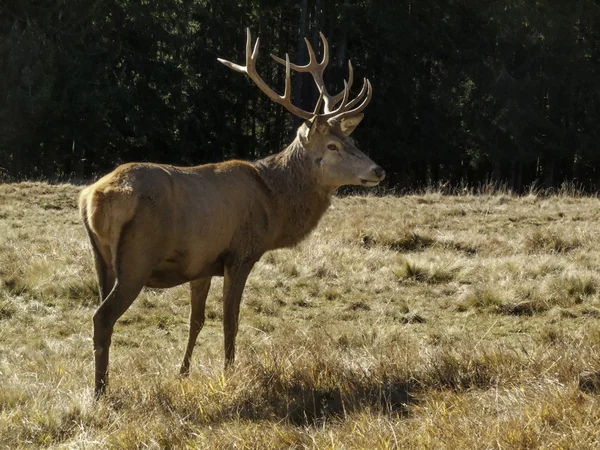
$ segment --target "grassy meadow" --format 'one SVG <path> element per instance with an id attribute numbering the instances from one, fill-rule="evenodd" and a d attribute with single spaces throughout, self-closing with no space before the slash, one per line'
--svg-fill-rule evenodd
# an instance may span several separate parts
<path id="1" fill-rule="evenodd" d="M 145 290 L 117 324 L 112 343 L 109 393 L 98 403 L 93 398 L 92 314 L 98 303 L 91 251 L 76 209 L 79 186 L 36 183 L 0 184 L 0 448 L 182 448 L 457 449 L 600 448 L 600 199 L 569 195 L 515 197 L 507 194 L 446 196 L 435 193 L 398 197 L 349 197 L 336 199 L 315 232 L 297 248 L 267 253 L 251 274 L 244 294 L 235 368 L 229 373 L 223 373 L 221 279 L 214 279 L 207 303 L 207 322 L 198 339 L 189 379 L 177 377 L 187 339 L 189 306 L 188 286 L 165 290 Z"/>

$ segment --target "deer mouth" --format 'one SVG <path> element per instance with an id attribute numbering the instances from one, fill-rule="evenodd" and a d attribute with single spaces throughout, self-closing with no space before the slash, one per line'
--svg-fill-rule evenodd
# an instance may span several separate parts
<path id="1" fill-rule="evenodd" d="M 375 186 L 379 184 L 380 180 L 373 180 L 361 179 L 361 184 L 364 186 L 371 187 Z"/>

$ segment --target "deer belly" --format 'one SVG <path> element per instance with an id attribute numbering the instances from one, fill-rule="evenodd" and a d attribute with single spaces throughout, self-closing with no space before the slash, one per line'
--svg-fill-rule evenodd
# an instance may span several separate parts
<path id="1" fill-rule="evenodd" d="M 206 262 L 196 265 L 190 265 L 183 267 L 180 261 L 175 258 L 165 260 L 155 267 L 145 285 L 148 287 L 159 288 L 167 288 L 176 286 L 200 278 L 216 276 L 223 276 L 224 269 L 223 264 L 223 260 L 221 255 L 211 262 Z"/>
<path id="2" fill-rule="evenodd" d="M 157 266 L 153 270 L 145 286 L 157 288 L 164 288 L 173 287 L 190 281 L 190 278 L 183 272 L 179 262 L 172 260 L 167 260 L 162 262 Z"/>

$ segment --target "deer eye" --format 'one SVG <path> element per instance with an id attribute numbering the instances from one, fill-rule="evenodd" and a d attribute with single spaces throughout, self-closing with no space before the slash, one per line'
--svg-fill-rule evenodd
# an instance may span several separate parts
<path id="1" fill-rule="evenodd" d="M 333 151 L 337 150 L 337 146 L 334 144 L 328 144 L 327 147 L 329 150 L 333 150 Z"/>

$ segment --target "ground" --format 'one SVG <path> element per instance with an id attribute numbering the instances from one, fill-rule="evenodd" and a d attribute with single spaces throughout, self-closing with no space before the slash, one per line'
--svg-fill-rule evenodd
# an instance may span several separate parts
<path id="1" fill-rule="evenodd" d="M 446 196 L 434 192 L 421 195 L 337 198 L 312 236 L 296 248 L 266 254 L 250 276 L 242 306 L 236 367 L 224 374 L 220 296 L 221 280 L 216 279 L 209 295 L 206 326 L 199 336 L 188 380 L 177 377 L 187 338 L 188 287 L 144 291 L 116 326 L 112 347 L 109 395 L 97 402 L 93 398 L 92 314 L 99 303 L 91 252 L 76 210 L 79 186 L 36 183 L 0 184 L 0 448 L 363 448 L 489 449 L 494 448 L 600 448 L 600 199 L 566 192 L 549 196 L 533 192 L 521 198 L 504 193 Z"/>

